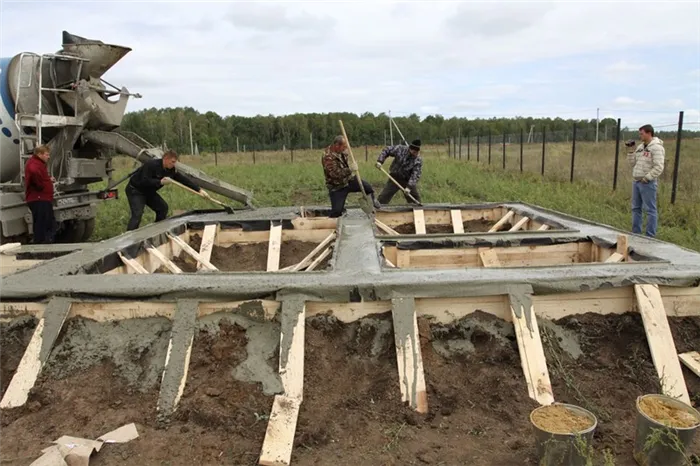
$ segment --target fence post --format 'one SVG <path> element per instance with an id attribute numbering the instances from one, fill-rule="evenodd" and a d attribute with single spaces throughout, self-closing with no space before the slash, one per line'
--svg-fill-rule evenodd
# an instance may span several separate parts
<path id="1" fill-rule="evenodd" d="M 481 161 L 480 160 L 480 131 L 477 136 L 477 162 Z"/>
<path id="2" fill-rule="evenodd" d="M 291 163 L 295 162 L 294 161 L 294 150 L 292 146 L 290 146 L 290 155 Z"/>
<path id="3" fill-rule="evenodd" d="M 218 154 L 216 150 L 214 151 L 215 161 L 215 166 L 218 166 Z"/>
<path id="4" fill-rule="evenodd" d="M 621 119 L 617 119 L 616 137 L 615 160 L 614 168 L 613 191 L 615 191 L 617 186 L 618 172 L 620 143 L 621 129 Z M 606 129 L 607 131 L 607 126 Z"/>
<path id="5" fill-rule="evenodd" d="M 453 137 L 452 139 L 453 141 L 453 145 L 454 149 L 453 154 L 454 159 L 457 159 L 457 138 Z"/>
<path id="6" fill-rule="evenodd" d="M 503 152 L 502 156 L 503 158 L 502 163 L 504 171 L 506 168 L 506 135 L 504 130 L 502 144 Z"/>
<path id="7" fill-rule="evenodd" d="M 543 135 L 542 150 L 542 154 L 541 171 L 541 175 L 544 176 L 545 172 L 545 164 L 546 144 L 546 126 L 543 126 L 543 130 L 542 137 Z"/>
<path id="8" fill-rule="evenodd" d="M 491 162 L 491 128 L 489 128 L 488 137 L 488 163 L 490 166 Z"/>
<path id="9" fill-rule="evenodd" d="M 524 132 L 522 128 L 521 127 L 520 138 L 520 171 L 522 174 L 523 170 L 523 148 Z"/>
<path id="10" fill-rule="evenodd" d="M 576 123 L 574 123 L 573 126 L 572 146 L 571 165 L 570 182 L 573 183 L 574 179 L 575 154 L 576 144 Z"/>
<path id="11" fill-rule="evenodd" d="M 252 154 L 253 164 L 257 163 L 256 162 L 256 147 L 257 146 L 253 145 L 253 150 Z"/>
<path id="12" fill-rule="evenodd" d="M 677 137 L 676 144 L 675 160 L 673 174 L 672 190 L 671 203 L 674 204 L 676 199 L 678 177 L 679 167 L 680 153 L 682 134 L 684 112 L 680 110 L 679 116 Z"/>
<path id="13" fill-rule="evenodd" d="M 365 144 L 365 160 L 367 163 L 368 159 L 368 146 L 369 145 Z"/>
<path id="14" fill-rule="evenodd" d="M 451 150 L 451 141 L 449 137 L 448 136 L 447 142 L 448 154 L 448 158 L 450 158 L 452 157 Z"/>
<path id="15" fill-rule="evenodd" d="M 467 159 L 469 162 L 470 158 L 470 133 L 468 130 L 467 135 Z"/>
<path id="16" fill-rule="evenodd" d="M 462 148 L 462 141 L 461 128 L 458 129 L 459 144 L 459 148 L 458 152 L 459 156 L 459 160 L 461 160 Z"/>

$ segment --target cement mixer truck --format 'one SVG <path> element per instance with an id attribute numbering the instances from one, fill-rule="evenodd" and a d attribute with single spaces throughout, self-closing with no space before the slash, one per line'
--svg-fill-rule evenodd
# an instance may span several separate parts
<path id="1" fill-rule="evenodd" d="M 118 88 L 101 78 L 107 71 L 129 52 L 130 48 L 85 38 L 63 31 L 62 48 L 56 53 L 41 54 L 24 52 L 9 58 L 0 58 L 0 224 L 2 242 L 13 241 L 26 242 L 31 235 L 32 216 L 24 199 L 24 167 L 36 145 L 47 144 L 50 148 L 49 172 L 55 179 L 54 213 L 58 225 L 56 242 L 86 242 L 93 233 L 98 203 L 114 201 L 118 196 L 117 189 L 91 189 L 89 185 L 106 180 L 109 188 L 112 182 L 112 156 L 116 154 L 131 156 L 141 162 L 162 157 L 163 151 L 133 133 L 119 130 L 129 98 L 142 96 L 130 93 L 125 87 Z M 209 176 L 203 172 L 178 162 L 177 169 L 192 178 L 203 188 L 242 203 L 245 208 L 253 208 L 251 193 Z"/>

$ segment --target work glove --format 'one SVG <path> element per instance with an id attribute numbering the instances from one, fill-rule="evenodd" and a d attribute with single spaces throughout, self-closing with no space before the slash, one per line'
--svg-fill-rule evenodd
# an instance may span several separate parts
<path id="1" fill-rule="evenodd" d="M 407 194 L 411 194 L 411 189 L 407 187 L 408 188 L 404 188 L 404 192 Z"/>
<path id="2" fill-rule="evenodd" d="M 350 170 L 353 172 L 358 172 L 358 166 L 356 162 L 350 162 L 349 165 Z"/>
<path id="3" fill-rule="evenodd" d="M 376 166 L 377 169 L 381 169 L 382 168 L 382 164 L 380 162 L 376 162 L 375 166 Z"/>
<path id="4" fill-rule="evenodd" d="M 199 195 L 206 198 L 210 198 L 210 195 L 204 190 L 200 188 Z"/>
<path id="5" fill-rule="evenodd" d="M 161 179 L 161 185 L 165 185 L 171 183 L 172 181 L 169 177 L 165 177 Z"/>

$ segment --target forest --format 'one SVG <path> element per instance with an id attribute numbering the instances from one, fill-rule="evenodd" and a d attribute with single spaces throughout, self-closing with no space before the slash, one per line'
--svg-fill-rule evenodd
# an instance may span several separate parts
<path id="1" fill-rule="evenodd" d="M 355 145 L 383 145 L 391 139 L 389 114 L 318 113 L 294 114 L 282 116 L 260 115 L 254 117 L 232 116 L 223 117 L 214 112 L 201 113 L 189 107 L 159 109 L 153 108 L 127 113 L 122 124 L 122 130 L 132 131 L 154 144 L 164 144 L 168 147 L 182 153 L 190 153 L 190 123 L 194 142 L 200 152 L 230 152 L 248 150 L 273 150 L 285 148 L 325 147 L 339 131 L 338 119 L 342 120 L 351 141 Z M 481 135 L 484 142 L 490 133 L 494 136 L 505 134 L 518 136 L 522 130 L 526 137 L 530 129 L 539 134 L 546 128 L 548 142 L 560 142 L 570 140 L 574 123 L 576 124 L 576 139 L 582 141 L 595 141 L 596 120 L 577 120 L 557 118 L 535 118 L 529 117 L 507 118 L 471 119 L 430 115 L 422 119 L 416 113 L 406 117 L 393 117 L 394 121 L 408 141 L 419 137 L 424 144 L 444 144 L 451 138 Z M 602 119 L 599 124 L 600 138 L 615 139 L 616 119 Z M 636 128 L 625 128 L 622 121 L 624 137 L 635 137 Z M 675 137 L 675 128 L 663 128 L 671 131 L 659 132 L 662 137 Z M 401 139 L 394 126 L 392 130 L 394 143 L 400 143 Z M 700 132 L 684 132 L 683 136 L 697 137 Z"/>

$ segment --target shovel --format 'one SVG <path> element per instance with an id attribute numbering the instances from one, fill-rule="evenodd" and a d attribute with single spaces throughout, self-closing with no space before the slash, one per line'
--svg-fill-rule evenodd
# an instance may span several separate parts
<path id="1" fill-rule="evenodd" d="M 367 215 L 371 217 L 374 212 L 374 206 L 372 201 L 365 191 L 362 182 L 358 169 L 355 173 L 360 188 L 363 195 L 359 202 L 360 207 Z M 351 158 L 354 165 L 358 165 L 354 157 L 342 120 L 339 120 L 340 125 L 343 137 L 344 137 Z"/>
<path id="2" fill-rule="evenodd" d="M 377 167 L 398 187 L 399 187 L 402 192 L 403 192 L 418 205 L 422 205 L 418 200 L 414 198 L 410 192 L 406 192 L 406 191 L 389 173 L 381 167 Z"/>
<path id="3" fill-rule="evenodd" d="M 198 192 L 186 186 L 171 178 L 170 179 L 172 184 L 174 184 L 192 193 L 205 198 L 212 202 L 217 204 L 221 206 L 225 209 L 226 213 L 233 213 L 233 208 L 215 199 L 210 197 L 207 192 L 201 191 L 203 192 Z"/>

